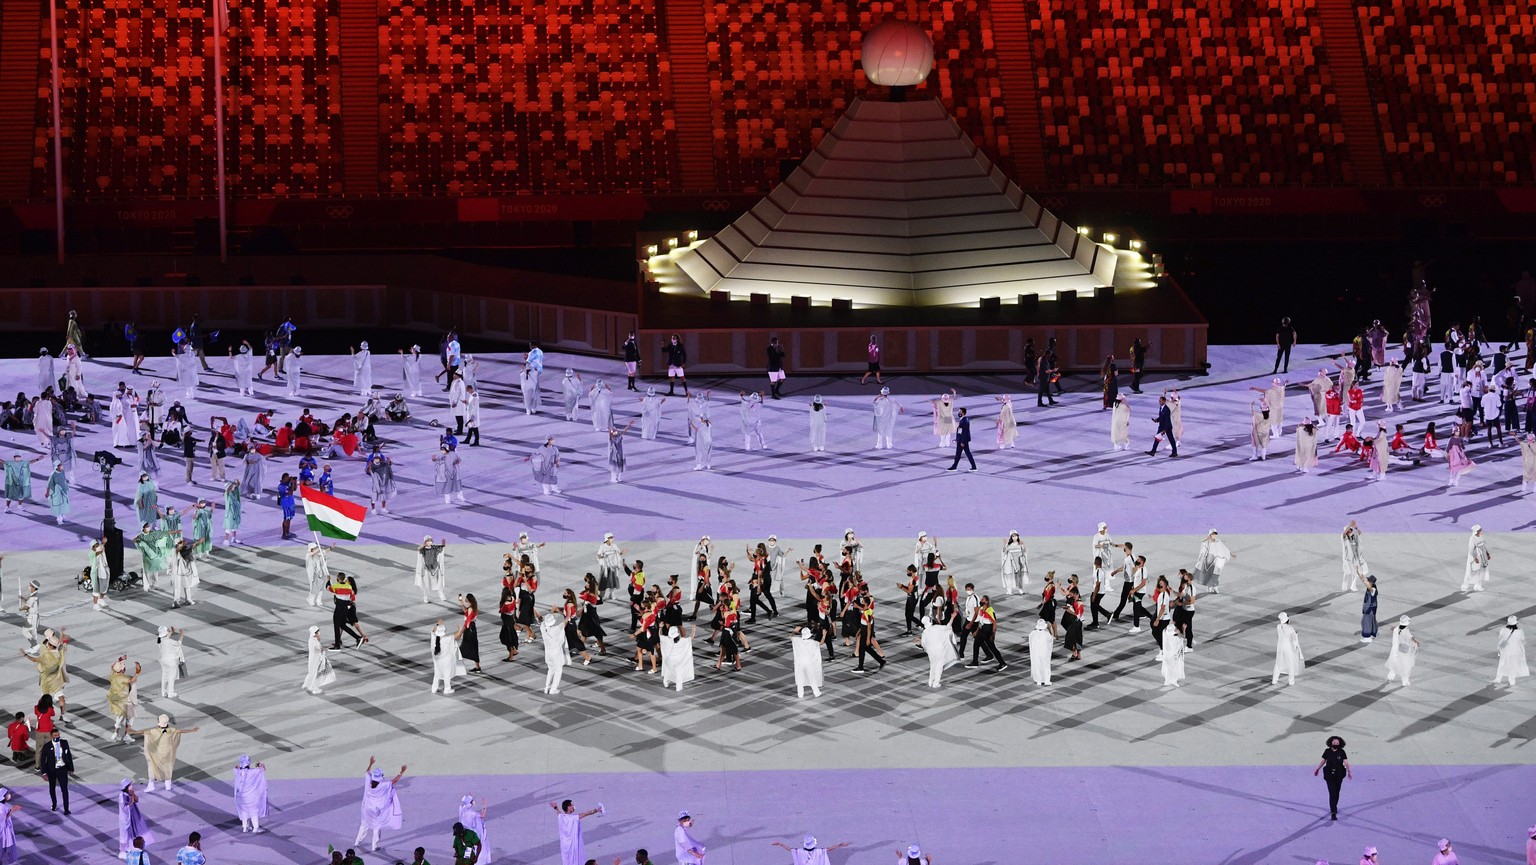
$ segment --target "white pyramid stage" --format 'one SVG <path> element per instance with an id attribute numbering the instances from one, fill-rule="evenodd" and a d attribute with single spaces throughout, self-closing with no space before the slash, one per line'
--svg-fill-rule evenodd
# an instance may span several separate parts
<path id="1" fill-rule="evenodd" d="M 779 300 L 802 295 L 821 302 L 841 299 L 872 306 L 972 306 L 985 297 L 1014 303 L 1021 294 L 1053 299 L 1063 290 L 1087 291 L 1113 283 L 1117 257 L 1111 248 L 1094 243 L 1031 199 L 979 150 L 937 99 L 895 102 L 859 98 L 802 164 L 763 200 L 721 232 L 673 255 L 678 277 L 673 290 L 722 291 L 738 297 L 762 293 Z"/>

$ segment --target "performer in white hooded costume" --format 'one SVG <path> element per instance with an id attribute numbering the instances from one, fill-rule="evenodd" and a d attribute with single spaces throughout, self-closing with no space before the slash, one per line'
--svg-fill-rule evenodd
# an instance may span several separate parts
<path id="1" fill-rule="evenodd" d="M 399 773 L 392 779 L 387 779 L 382 770 L 374 768 L 375 760 L 371 756 L 363 790 L 360 827 L 354 842 L 354 846 L 360 846 L 366 836 L 371 832 L 372 838 L 370 850 L 376 851 L 381 831 L 385 829 L 399 830 L 403 825 L 403 815 L 396 787 L 408 768 L 402 765 Z"/>
<path id="2" fill-rule="evenodd" d="M 707 418 L 697 419 L 690 417 L 689 421 L 690 439 L 695 448 L 695 464 L 693 471 L 708 470 L 712 468 L 712 442 L 713 436 L 712 421 Z"/>
<path id="3" fill-rule="evenodd" d="M 999 449 L 1016 449 L 1017 431 L 1017 424 L 1010 395 L 994 397 L 1000 403 L 999 412 L 996 422 L 997 435 L 996 440 Z"/>
<path id="4" fill-rule="evenodd" d="M 465 828 L 475 833 L 480 839 L 480 854 L 477 860 L 478 865 L 492 861 L 492 847 L 486 826 L 487 806 L 483 799 L 477 804 L 473 795 L 464 795 L 460 801 L 458 820 Z"/>
<path id="5" fill-rule="evenodd" d="M 563 670 L 569 659 L 565 636 L 565 623 L 563 617 L 557 612 L 543 616 L 540 622 L 541 640 L 544 650 L 544 658 L 547 670 L 543 693 L 553 695 L 560 693 L 559 687 L 563 676 Z"/>
<path id="6" fill-rule="evenodd" d="M 1304 658 L 1297 633 L 1289 623 L 1289 615 L 1282 611 L 1278 616 L 1277 635 L 1278 639 L 1276 658 L 1272 674 L 1272 684 L 1279 684 L 1281 676 L 1287 677 L 1287 685 L 1294 685 L 1296 676 L 1301 673 L 1304 666 Z"/>
<path id="7" fill-rule="evenodd" d="M 422 397 L 420 364 L 421 346 L 413 344 L 408 353 L 401 349 L 403 389 L 408 397 Z"/>
<path id="8" fill-rule="evenodd" d="M 323 688 L 336 680 L 336 675 L 329 661 L 326 647 L 320 635 L 320 626 L 314 625 L 309 628 L 307 644 L 307 674 L 302 687 L 305 691 L 318 696 L 323 693 Z"/>
<path id="9" fill-rule="evenodd" d="M 798 628 L 796 636 L 792 640 L 795 684 L 798 698 L 804 699 L 806 687 L 810 689 L 815 697 L 820 697 L 824 678 L 820 643 L 815 640 L 809 628 Z"/>
<path id="10" fill-rule="evenodd" d="M 1051 655 L 1054 641 L 1046 621 L 1037 619 L 1034 629 L 1030 633 L 1028 641 L 1030 656 L 1030 666 L 1032 679 L 1038 687 L 1051 685 Z"/>
<path id="11" fill-rule="evenodd" d="M 821 395 L 814 395 L 808 414 L 809 422 L 810 444 L 812 452 L 825 452 L 826 446 L 828 411 Z"/>
<path id="12" fill-rule="evenodd" d="M 1268 411 L 1273 414 L 1267 399 L 1259 402 L 1250 404 L 1251 414 L 1251 426 L 1250 437 L 1252 452 L 1249 460 L 1267 460 L 1267 451 L 1272 433 L 1272 419 L 1264 418 L 1264 412 Z"/>
<path id="13" fill-rule="evenodd" d="M 1216 529 L 1212 529 L 1202 541 L 1193 570 L 1193 574 L 1196 582 L 1208 588 L 1214 593 L 1219 593 L 1221 575 L 1227 563 L 1236 558 L 1236 554 L 1232 552 L 1220 538 Z"/>
<path id="14" fill-rule="evenodd" d="M 540 388 L 539 373 L 533 366 L 525 365 L 520 374 L 520 394 L 525 414 L 530 416 L 540 413 L 542 408 L 542 396 Z"/>
<path id="15" fill-rule="evenodd" d="M 591 421 L 594 430 L 606 433 L 612 426 L 612 393 L 605 381 L 598 379 L 589 391 Z"/>
<path id="16" fill-rule="evenodd" d="M 1412 673 L 1421 644 L 1412 634 L 1409 627 L 1411 621 L 1409 616 L 1403 615 L 1392 632 L 1392 645 L 1386 665 L 1388 683 L 1401 679 L 1404 688 L 1409 686 Z"/>
<path id="17" fill-rule="evenodd" d="M 914 548 L 913 564 L 916 569 L 921 571 L 925 568 L 929 554 L 937 555 L 939 551 L 936 539 L 930 537 L 926 531 L 922 531 L 918 534 Z"/>
<path id="18" fill-rule="evenodd" d="M 359 395 L 365 397 L 369 396 L 373 389 L 373 377 L 371 351 L 369 346 L 369 342 L 365 340 L 360 343 L 358 349 L 352 354 L 353 368 L 353 386 L 358 389 Z"/>
<path id="19" fill-rule="evenodd" d="M 1129 405 L 1126 397 L 1122 394 L 1117 397 L 1113 407 L 1111 418 L 1111 440 L 1113 449 L 1118 451 L 1128 450 L 1130 439 L 1130 424 L 1131 418 Z"/>
<path id="20" fill-rule="evenodd" d="M 322 599 L 326 592 L 330 577 L 326 555 L 326 551 L 335 549 L 336 543 L 323 547 L 317 542 L 311 542 L 308 546 L 306 556 L 306 576 L 308 584 L 307 597 L 307 604 L 313 606 L 321 606 Z"/>
<path id="21" fill-rule="evenodd" d="M 285 367 L 285 372 L 287 380 L 287 392 L 290 397 L 297 397 L 301 394 L 302 380 L 303 352 L 301 347 L 295 346 L 286 360 Z"/>
<path id="22" fill-rule="evenodd" d="M 759 450 L 767 450 L 762 431 L 761 415 L 762 407 L 762 395 L 758 392 L 749 393 L 739 392 L 739 413 L 744 442 L 744 450 L 751 451 L 754 438 Z"/>
<path id="23" fill-rule="evenodd" d="M 1184 657 L 1186 650 L 1186 642 L 1179 624 L 1175 624 L 1165 628 L 1162 636 L 1161 669 L 1165 686 L 1178 687 L 1185 678 Z"/>
<path id="24" fill-rule="evenodd" d="M 561 384 L 565 420 L 575 421 L 580 400 L 583 393 L 581 376 L 568 367 L 564 372 Z"/>
<path id="25" fill-rule="evenodd" d="M 889 387 L 882 387 L 879 394 L 873 401 L 873 427 L 876 437 L 875 449 L 892 449 L 895 424 L 897 414 L 905 414 L 905 409 L 891 398 Z"/>
<path id="26" fill-rule="evenodd" d="M 1497 685 L 1503 679 L 1508 678 L 1510 688 L 1514 688 L 1518 677 L 1530 675 L 1526 652 L 1525 638 L 1516 616 L 1512 615 L 1507 618 L 1505 625 L 1499 629 L 1497 646 L 1498 656 L 1498 663 L 1493 684 Z"/>
<path id="27" fill-rule="evenodd" d="M 446 556 L 445 551 L 446 539 L 434 545 L 432 536 L 427 535 L 417 549 L 417 557 L 414 585 L 422 591 L 423 603 L 430 603 L 429 593 L 435 592 L 440 601 L 446 601 Z"/>
<path id="28" fill-rule="evenodd" d="M 1528 433 L 1523 437 L 1518 439 L 1522 460 L 1521 487 L 1522 495 L 1536 490 L 1536 434 Z"/>
<path id="29" fill-rule="evenodd" d="M 252 764 L 248 755 L 241 755 L 234 769 L 233 787 L 235 811 L 242 824 L 242 832 L 261 833 L 260 820 L 269 816 L 268 785 L 264 763 Z"/>
<path id="30" fill-rule="evenodd" d="M 1472 525 L 1471 534 L 1468 540 L 1468 548 L 1463 581 L 1459 590 L 1478 592 L 1484 591 L 1484 585 L 1489 579 L 1491 557 L 1481 525 Z"/>
<path id="31" fill-rule="evenodd" d="M 685 683 L 693 681 L 695 677 L 693 649 L 693 641 L 691 636 L 684 636 L 680 628 L 672 625 L 659 641 L 659 649 L 662 659 L 660 676 L 663 687 L 674 685 L 677 691 L 681 692 Z"/>
<path id="32" fill-rule="evenodd" d="M 430 631 L 429 648 L 433 672 L 432 682 L 428 693 L 437 693 L 441 685 L 443 694 L 450 695 L 454 693 L 452 682 L 455 676 L 468 676 L 460 654 L 458 641 L 447 630 L 439 619 Z"/>
<path id="33" fill-rule="evenodd" d="M 662 416 L 661 412 L 666 397 L 657 395 L 655 387 L 649 387 L 641 401 L 642 405 L 641 412 L 642 440 L 652 441 L 657 437 Z"/>
<path id="34" fill-rule="evenodd" d="M 949 625 L 935 625 L 931 617 L 925 616 L 921 619 L 922 629 L 920 639 L 921 645 L 928 657 L 929 664 L 928 687 L 936 689 L 941 687 L 942 674 L 944 670 L 959 663 L 960 659 L 952 638 L 953 630 Z"/>
<path id="35" fill-rule="evenodd" d="M 585 812 L 577 812 L 571 800 L 567 799 L 557 805 L 551 801 L 550 807 L 556 811 L 562 865 L 586 865 L 587 860 L 581 821 L 587 817 L 604 813 L 601 803 L 596 807 Z"/>
<path id="36" fill-rule="evenodd" d="M 1353 592 L 1359 589 L 1360 582 L 1371 572 L 1360 546 L 1362 533 L 1354 519 L 1344 529 L 1341 536 L 1342 554 L 1342 574 L 1341 591 Z"/>
<path id="37" fill-rule="evenodd" d="M 236 382 L 238 395 L 247 396 L 254 395 L 253 372 L 253 356 L 249 342 L 243 342 L 236 353 L 232 355 L 233 374 Z"/>

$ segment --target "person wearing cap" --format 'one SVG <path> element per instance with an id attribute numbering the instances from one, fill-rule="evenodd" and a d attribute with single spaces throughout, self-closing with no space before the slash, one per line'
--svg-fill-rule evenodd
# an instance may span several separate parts
<path id="1" fill-rule="evenodd" d="M 0 786 L 0 863 L 14 863 L 19 859 L 16 841 L 16 831 L 14 823 L 14 815 L 21 810 L 20 804 L 15 803 L 12 791 L 4 786 Z"/>
<path id="2" fill-rule="evenodd" d="M 1051 685 L 1051 656 L 1054 640 L 1045 621 L 1038 618 L 1028 638 L 1028 644 L 1030 655 L 1030 667 L 1032 679 L 1038 687 Z"/>
<path id="3" fill-rule="evenodd" d="M 1314 778 L 1321 773 L 1328 787 L 1331 820 L 1337 820 L 1339 798 L 1343 782 L 1347 778 L 1352 780 L 1352 771 L 1345 748 L 1345 740 L 1338 736 L 1330 736 L 1327 740 L 1325 750 L 1318 765 L 1314 771 Z"/>
<path id="4" fill-rule="evenodd" d="M 564 418 L 569 421 L 575 421 L 579 402 L 584 392 L 581 376 L 572 369 L 568 367 L 564 372 L 561 384 L 563 398 Z"/>
<path id="5" fill-rule="evenodd" d="M 892 449 L 896 417 L 899 414 L 905 414 L 907 410 L 891 397 L 890 387 L 882 387 L 872 403 L 873 419 L 873 427 L 876 437 L 875 449 Z"/>
<path id="6" fill-rule="evenodd" d="M 595 554 L 598 564 L 598 584 L 599 592 L 605 600 L 612 600 L 619 585 L 620 574 L 626 571 L 624 556 L 627 551 L 620 548 L 614 540 L 612 532 L 604 534 L 604 538 Z"/>
<path id="7" fill-rule="evenodd" d="M 248 755 L 241 754 L 233 770 L 233 798 L 236 815 L 242 825 L 242 832 L 261 833 L 260 820 L 269 815 L 268 786 L 265 765 L 259 761 L 253 765 Z"/>
<path id="8" fill-rule="evenodd" d="M 763 399 L 761 392 L 751 392 L 739 391 L 739 415 L 744 441 L 744 450 L 751 451 L 754 438 L 759 450 L 767 450 L 762 432 L 761 419 Z"/>
<path id="9" fill-rule="evenodd" d="M 320 625 L 313 625 L 309 627 L 306 641 L 307 653 L 306 677 L 301 688 L 311 694 L 320 695 L 324 686 L 331 684 L 336 680 L 336 675 L 327 656 L 327 649 L 320 636 Z"/>
<path id="10" fill-rule="evenodd" d="M 387 779 L 383 771 L 375 767 L 376 759 L 371 756 L 365 775 L 365 784 L 363 791 L 360 826 L 353 845 L 360 845 L 370 831 L 372 838 L 370 850 L 377 851 L 380 833 L 384 828 L 399 830 L 403 824 L 403 815 L 396 787 L 407 771 L 407 766 L 403 764 L 394 779 Z"/>
<path id="11" fill-rule="evenodd" d="M 1016 449 L 1017 424 L 1010 396 L 1006 395 L 993 397 L 1000 405 L 996 423 L 996 442 L 999 449 Z"/>
<path id="12" fill-rule="evenodd" d="M 657 438 L 662 417 L 661 413 L 666 397 L 658 395 L 655 387 L 649 387 L 640 399 L 642 406 L 641 410 L 642 440 L 653 441 Z"/>
<path id="13" fill-rule="evenodd" d="M 429 603 L 429 593 L 433 592 L 437 594 L 439 601 L 446 602 L 446 556 L 444 551 L 446 546 L 446 537 L 434 545 L 432 536 L 426 535 L 417 549 L 417 559 L 414 585 L 422 590 L 422 603 Z"/>
<path id="14" fill-rule="evenodd" d="M 825 452 L 826 448 L 827 426 L 828 413 L 822 395 L 814 395 L 809 410 L 809 421 L 810 443 L 812 452 Z"/>
<path id="15" fill-rule="evenodd" d="M 1390 683 L 1400 678 L 1404 687 L 1409 686 L 1412 672 L 1416 662 L 1416 657 L 1421 644 L 1412 634 L 1409 627 L 1411 621 L 1409 616 L 1403 615 L 1393 629 L 1391 649 L 1386 663 L 1387 677 L 1386 681 Z"/>
<path id="16" fill-rule="evenodd" d="M 157 726 L 148 730 L 134 730 L 130 723 L 126 729 L 126 736 L 144 736 L 144 750 L 148 771 L 147 791 L 154 791 L 156 780 L 163 781 L 166 792 L 171 791 L 177 752 L 182 735 L 199 732 L 200 727 L 181 729 L 171 727 L 169 715 L 161 714 L 157 720 Z"/>
<path id="17" fill-rule="evenodd" d="M 706 853 L 705 845 L 693 837 L 690 830 L 693 824 L 693 818 L 687 811 L 683 811 L 678 814 L 677 825 L 674 831 L 674 848 L 678 865 L 703 865 Z"/>
<path id="18" fill-rule="evenodd" d="M 1507 618 L 1504 626 L 1500 628 L 1498 636 L 1498 663 L 1493 684 L 1497 685 L 1502 679 L 1507 678 L 1511 689 L 1515 688 L 1517 677 L 1530 675 L 1526 654 L 1525 638 L 1522 631 L 1519 627 L 1517 617 L 1512 615 Z"/>
<path id="19" fill-rule="evenodd" d="M 1432 859 L 1430 865 L 1459 865 L 1459 861 L 1453 849 L 1451 842 L 1447 839 L 1441 837 L 1436 844 L 1437 853 Z"/>
<path id="20" fill-rule="evenodd" d="M 1302 671 L 1304 664 L 1304 658 L 1300 645 L 1299 638 L 1293 626 L 1289 625 L 1289 615 L 1282 611 L 1278 616 L 1277 634 L 1278 638 L 1276 658 L 1272 674 L 1272 684 L 1278 684 L 1282 675 L 1287 677 L 1289 685 L 1294 685 L 1296 675 Z"/>
<path id="21" fill-rule="evenodd" d="M 688 420 L 689 430 L 689 442 L 695 446 L 695 462 L 694 471 L 707 470 L 712 469 L 712 444 L 713 436 L 711 420 L 707 417 L 694 417 L 690 407 L 690 416 Z M 696 396 L 690 399 L 690 405 L 699 398 Z"/>
<path id="22" fill-rule="evenodd" d="M 120 783 L 117 796 L 118 806 L 118 834 L 119 858 L 134 862 L 133 851 L 140 851 L 136 862 L 148 863 L 147 856 L 142 852 L 144 847 L 156 841 L 156 835 L 151 830 L 141 811 L 138 797 L 132 778 L 124 778 Z"/>
<path id="23" fill-rule="evenodd" d="M 918 844 L 912 844 L 904 852 L 900 849 L 896 850 L 897 857 L 897 865 L 932 865 L 932 856 L 923 854 Z"/>
<path id="24" fill-rule="evenodd" d="M 604 380 L 598 378 L 588 391 L 590 409 L 589 414 L 593 430 L 597 432 L 606 432 L 613 426 L 613 412 L 612 405 L 613 393 Z"/>
<path id="25" fill-rule="evenodd" d="M 1378 632 L 1377 614 L 1379 599 L 1379 595 L 1377 587 L 1377 578 L 1373 575 L 1366 575 L 1363 590 L 1361 630 L 1361 643 L 1371 644 Z"/>
<path id="26" fill-rule="evenodd" d="M 1526 861 L 1527 865 L 1536 865 L 1536 825 L 1533 825 L 1527 829 L 1528 839 L 1526 849 Z"/>
<path id="27" fill-rule="evenodd" d="M 1212 593 L 1219 593 L 1221 575 L 1226 564 L 1237 557 L 1236 553 L 1232 552 L 1220 537 L 1218 530 L 1213 528 L 1202 541 L 1193 570 L 1193 575 L 1196 582 L 1210 589 Z"/>
<path id="28" fill-rule="evenodd" d="M 1359 865 L 1378 865 L 1379 861 L 1379 855 L 1376 847 L 1372 846 L 1364 849 Z"/>
<path id="29" fill-rule="evenodd" d="M 770 846 L 779 847 L 791 853 L 793 865 L 831 865 L 827 854 L 851 845 L 847 842 L 843 842 L 827 847 L 820 847 L 818 841 L 813 835 L 806 834 L 799 848 L 793 848 L 779 841 L 771 842 Z"/>
<path id="30" fill-rule="evenodd" d="M 824 683 L 824 674 L 820 646 L 809 628 L 800 626 L 793 633 L 792 644 L 795 683 L 797 692 L 797 698 L 803 699 L 808 687 L 816 698 L 821 696 L 821 687 Z"/>
<path id="31" fill-rule="evenodd" d="M 301 347 L 294 346 L 284 362 L 284 371 L 287 381 L 287 392 L 289 397 L 297 397 L 301 395 L 302 375 L 303 351 Z"/>
<path id="32" fill-rule="evenodd" d="M 466 794 L 460 799 L 459 814 L 459 823 L 478 837 L 480 860 L 488 862 L 493 858 L 489 835 L 486 828 L 487 806 L 483 799 L 477 803 L 473 795 Z"/>
<path id="33" fill-rule="evenodd" d="M 562 865 L 586 865 L 587 860 L 582 829 L 582 822 L 585 818 L 605 813 L 600 802 L 595 808 L 582 812 L 577 812 L 571 799 L 567 799 L 558 804 L 551 802 L 547 804 L 556 812 Z"/>
<path id="34" fill-rule="evenodd" d="M 59 724 L 65 723 L 65 685 L 67 681 L 65 665 L 68 642 L 62 626 L 57 634 L 51 629 L 46 629 L 34 655 L 21 651 L 23 657 L 34 663 L 38 672 L 40 694 L 51 698 L 57 707 Z"/>
<path id="35" fill-rule="evenodd" d="M 110 715 L 115 723 L 110 740 L 115 743 L 128 741 L 124 731 L 130 722 L 138 706 L 136 683 L 142 672 L 142 665 L 136 661 L 133 674 L 128 674 L 126 670 L 127 656 L 122 655 L 111 665 L 106 694 Z"/>
<path id="36" fill-rule="evenodd" d="M 1487 542 L 1480 525 L 1472 525 L 1468 544 L 1468 549 L 1463 581 L 1460 587 L 1461 592 L 1484 592 L 1484 584 L 1489 578 L 1489 571 L 1491 556 L 1488 549 Z"/>

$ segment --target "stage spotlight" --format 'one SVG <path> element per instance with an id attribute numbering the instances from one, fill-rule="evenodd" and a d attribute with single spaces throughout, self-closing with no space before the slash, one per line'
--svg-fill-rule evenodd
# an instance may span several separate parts
<path id="1" fill-rule="evenodd" d="M 1083 236 L 1089 236 L 1091 232 L 1090 228 L 1086 226 L 1078 227 L 1078 233 Z"/>
<path id="2" fill-rule="evenodd" d="M 698 241 L 699 234 L 697 230 L 689 230 L 686 235 L 687 238 L 690 243 Z"/>
<path id="3" fill-rule="evenodd" d="M 679 239 L 676 237 L 667 238 L 665 242 L 669 249 L 675 249 L 679 244 Z"/>
<path id="4" fill-rule="evenodd" d="M 1129 244 L 1130 249 L 1134 251 L 1140 251 L 1143 247 L 1143 243 L 1139 240 L 1131 240 Z"/>
<path id="5" fill-rule="evenodd" d="M 646 252 L 648 256 L 656 256 L 659 250 L 657 245 L 648 245 L 646 248 Z"/>
<path id="6" fill-rule="evenodd" d="M 1117 235 L 1113 233 L 1105 233 L 1103 236 L 1103 242 L 1112 245 L 1117 241 Z"/>

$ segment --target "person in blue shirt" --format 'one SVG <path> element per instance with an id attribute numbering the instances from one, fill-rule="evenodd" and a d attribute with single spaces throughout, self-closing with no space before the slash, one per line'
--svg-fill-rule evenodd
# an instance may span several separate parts
<path id="1" fill-rule="evenodd" d="M 277 498 L 282 511 L 283 520 L 282 529 L 282 539 L 289 540 L 294 538 L 291 528 L 291 522 L 295 515 L 296 510 L 294 493 L 296 484 L 292 476 L 284 472 L 277 488 Z"/>
<path id="2" fill-rule="evenodd" d="M 316 485 L 320 491 L 330 495 L 334 495 L 334 485 L 331 466 L 327 464 L 323 466 L 322 472 L 317 481 Z"/>
<path id="3" fill-rule="evenodd" d="M 188 843 L 177 854 L 176 859 L 177 865 L 206 865 L 207 860 L 200 848 L 201 837 L 199 832 L 192 832 L 188 838 Z"/>
<path id="4" fill-rule="evenodd" d="M 526 354 L 525 361 L 526 365 L 534 370 L 535 374 L 542 375 L 544 368 L 544 352 L 534 343 L 530 342 L 528 350 Z"/>
<path id="5" fill-rule="evenodd" d="M 955 437 L 955 454 L 953 462 L 947 471 L 957 471 L 962 453 L 969 462 L 969 471 L 977 471 L 977 466 L 971 453 L 970 446 L 971 437 L 970 430 L 970 422 L 965 408 L 960 408 L 956 410 L 957 422 Z"/>
<path id="6" fill-rule="evenodd" d="M 300 459 L 298 466 L 299 470 L 298 479 L 300 484 L 309 485 L 314 485 L 315 479 L 315 471 L 317 467 L 317 460 L 311 455 L 307 454 Z"/>

